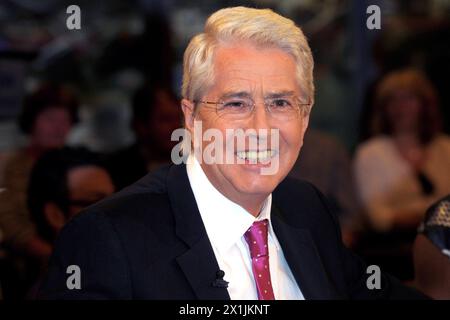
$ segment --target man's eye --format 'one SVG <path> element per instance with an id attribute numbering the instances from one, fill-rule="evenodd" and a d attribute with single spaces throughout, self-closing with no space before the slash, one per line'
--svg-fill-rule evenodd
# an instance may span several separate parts
<path id="1" fill-rule="evenodd" d="M 271 105 L 276 108 L 282 108 L 291 107 L 292 105 L 292 104 L 289 100 L 283 99 L 276 99 L 271 102 Z"/>
<path id="2" fill-rule="evenodd" d="M 245 108 L 247 104 L 243 101 L 228 101 L 230 102 L 226 102 L 223 104 L 224 108 L 233 109 L 240 109 Z"/>

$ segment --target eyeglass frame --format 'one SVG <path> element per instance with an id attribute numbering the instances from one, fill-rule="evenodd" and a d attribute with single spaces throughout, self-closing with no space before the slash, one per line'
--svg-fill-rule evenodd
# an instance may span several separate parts
<path id="1" fill-rule="evenodd" d="M 311 109 L 303 110 L 302 111 L 302 107 L 308 106 L 309 108 L 312 104 L 312 102 L 310 99 L 308 103 L 301 103 L 299 98 L 295 95 L 293 95 L 294 100 L 296 100 L 297 112 L 296 114 L 298 115 L 303 111 L 307 114 L 309 114 L 310 110 Z M 223 101 L 216 101 L 218 102 L 203 100 L 193 100 L 191 101 L 195 104 L 199 104 L 200 103 L 208 105 L 215 105 L 215 111 L 218 115 L 218 105 L 223 105 L 226 103 Z M 270 98 L 265 98 L 264 101 L 264 106 L 266 110 L 269 114 L 272 114 L 272 112 L 268 106 L 271 105 L 266 102 L 269 99 L 281 99 L 284 97 L 289 96 L 287 95 L 280 94 L 279 96 L 278 94 L 274 96 L 276 97 Z M 252 115 L 256 107 L 256 103 L 253 99 L 246 97 L 240 97 L 240 99 L 248 99 L 252 101 L 251 108 L 249 115 L 249 116 Z"/>

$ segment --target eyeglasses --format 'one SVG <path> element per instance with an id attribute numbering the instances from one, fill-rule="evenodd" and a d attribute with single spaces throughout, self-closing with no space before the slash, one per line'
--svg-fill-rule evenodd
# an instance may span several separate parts
<path id="1" fill-rule="evenodd" d="M 264 100 L 265 109 L 266 109 L 270 116 L 279 121 L 285 121 L 297 118 L 302 114 L 305 115 L 309 113 L 311 102 L 304 99 L 303 100 L 294 95 L 280 97 L 268 98 Z M 241 120 L 249 118 L 252 114 L 255 108 L 256 104 L 253 99 L 246 97 L 242 98 L 232 97 L 216 102 L 197 100 L 192 101 L 195 103 L 201 103 L 209 106 L 213 105 L 218 116 L 230 120 Z"/>

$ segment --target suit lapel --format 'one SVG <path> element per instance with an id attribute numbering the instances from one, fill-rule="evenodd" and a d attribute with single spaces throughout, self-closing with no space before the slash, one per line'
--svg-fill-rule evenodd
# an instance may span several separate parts
<path id="1" fill-rule="evenodd" d="M 230 298 L 226 288 L 214 287 L 212 284 L 216 278 L 216 272 L 220 269 L 217 263 L 208 238 L 203 238 L 185 253 L 177 258 L 178 263 L 189 282 L 198 299 L 205 300 L 229 300 Z"/>
<path id="2" fill-rule="evenodd" d="M 284 255 L 289 266 L 302 293 L 307 300 L 314 299 L 335 299 L 339 297 L 334 288 L 328 279 L 319 254 L 312 238 L 308 230 L 296 228 L 290 225 L 283 220 L 280 210 L 272 204 L 272 208 L 271 219 L 276 236 L 282 248 Z"/>
<path id="3" fill-rule="evenodd" d="M 167 181 L 168 193 L 174 214 L 177 236 L 187 244 L 188 250 L 180 256 L 176 260 L 182 270 L 198 299 L 208 299 L 229 300 L 230 297 L 226 288 L 214 287 L 212 284 L 216 278 L 216 273 L 220 269 L 200 215 L 187 175 L 185 165 L 172 165 L 169 170 Z M 288 264 L 303 294 L 306 299 L 334 299 L 340 298 L 329 280 L 313 240 L 308 230 L 293 227 L 284 220 L 281 211 L 272 204 L 272 211 L 271 218 L 274 230 Z"/>
<path id="4" fill-rule="evenodd" d="M 214 287 L 212 284 L 216 278 L 216 273 L 220 269 L 196 204 L 195 198 L 189 183 L 185 165 L 174 165 L 170 167 L 167 180 L 168 193 L 174 214 L 176 232 L 177 236 L 185 242 L 189 248 L 187 251 L 176 259 L 179 265 L 191 286 L 195 294 L 198 299 L 208 299 L 229 300 L 230 298 L 226 288 Z"/>

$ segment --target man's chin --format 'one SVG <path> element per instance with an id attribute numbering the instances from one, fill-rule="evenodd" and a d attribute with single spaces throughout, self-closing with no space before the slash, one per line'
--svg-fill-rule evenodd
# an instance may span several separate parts
<path id="1" fill-rule="evenodd" d="M 245 174 L 238 177 L 236 182 L 235 187 L 239 192 L 243 194 L 254 195 L 269 195 L 276 187 L 279 181 L 273 177 L 257 175 L 256 176 Z"/>

